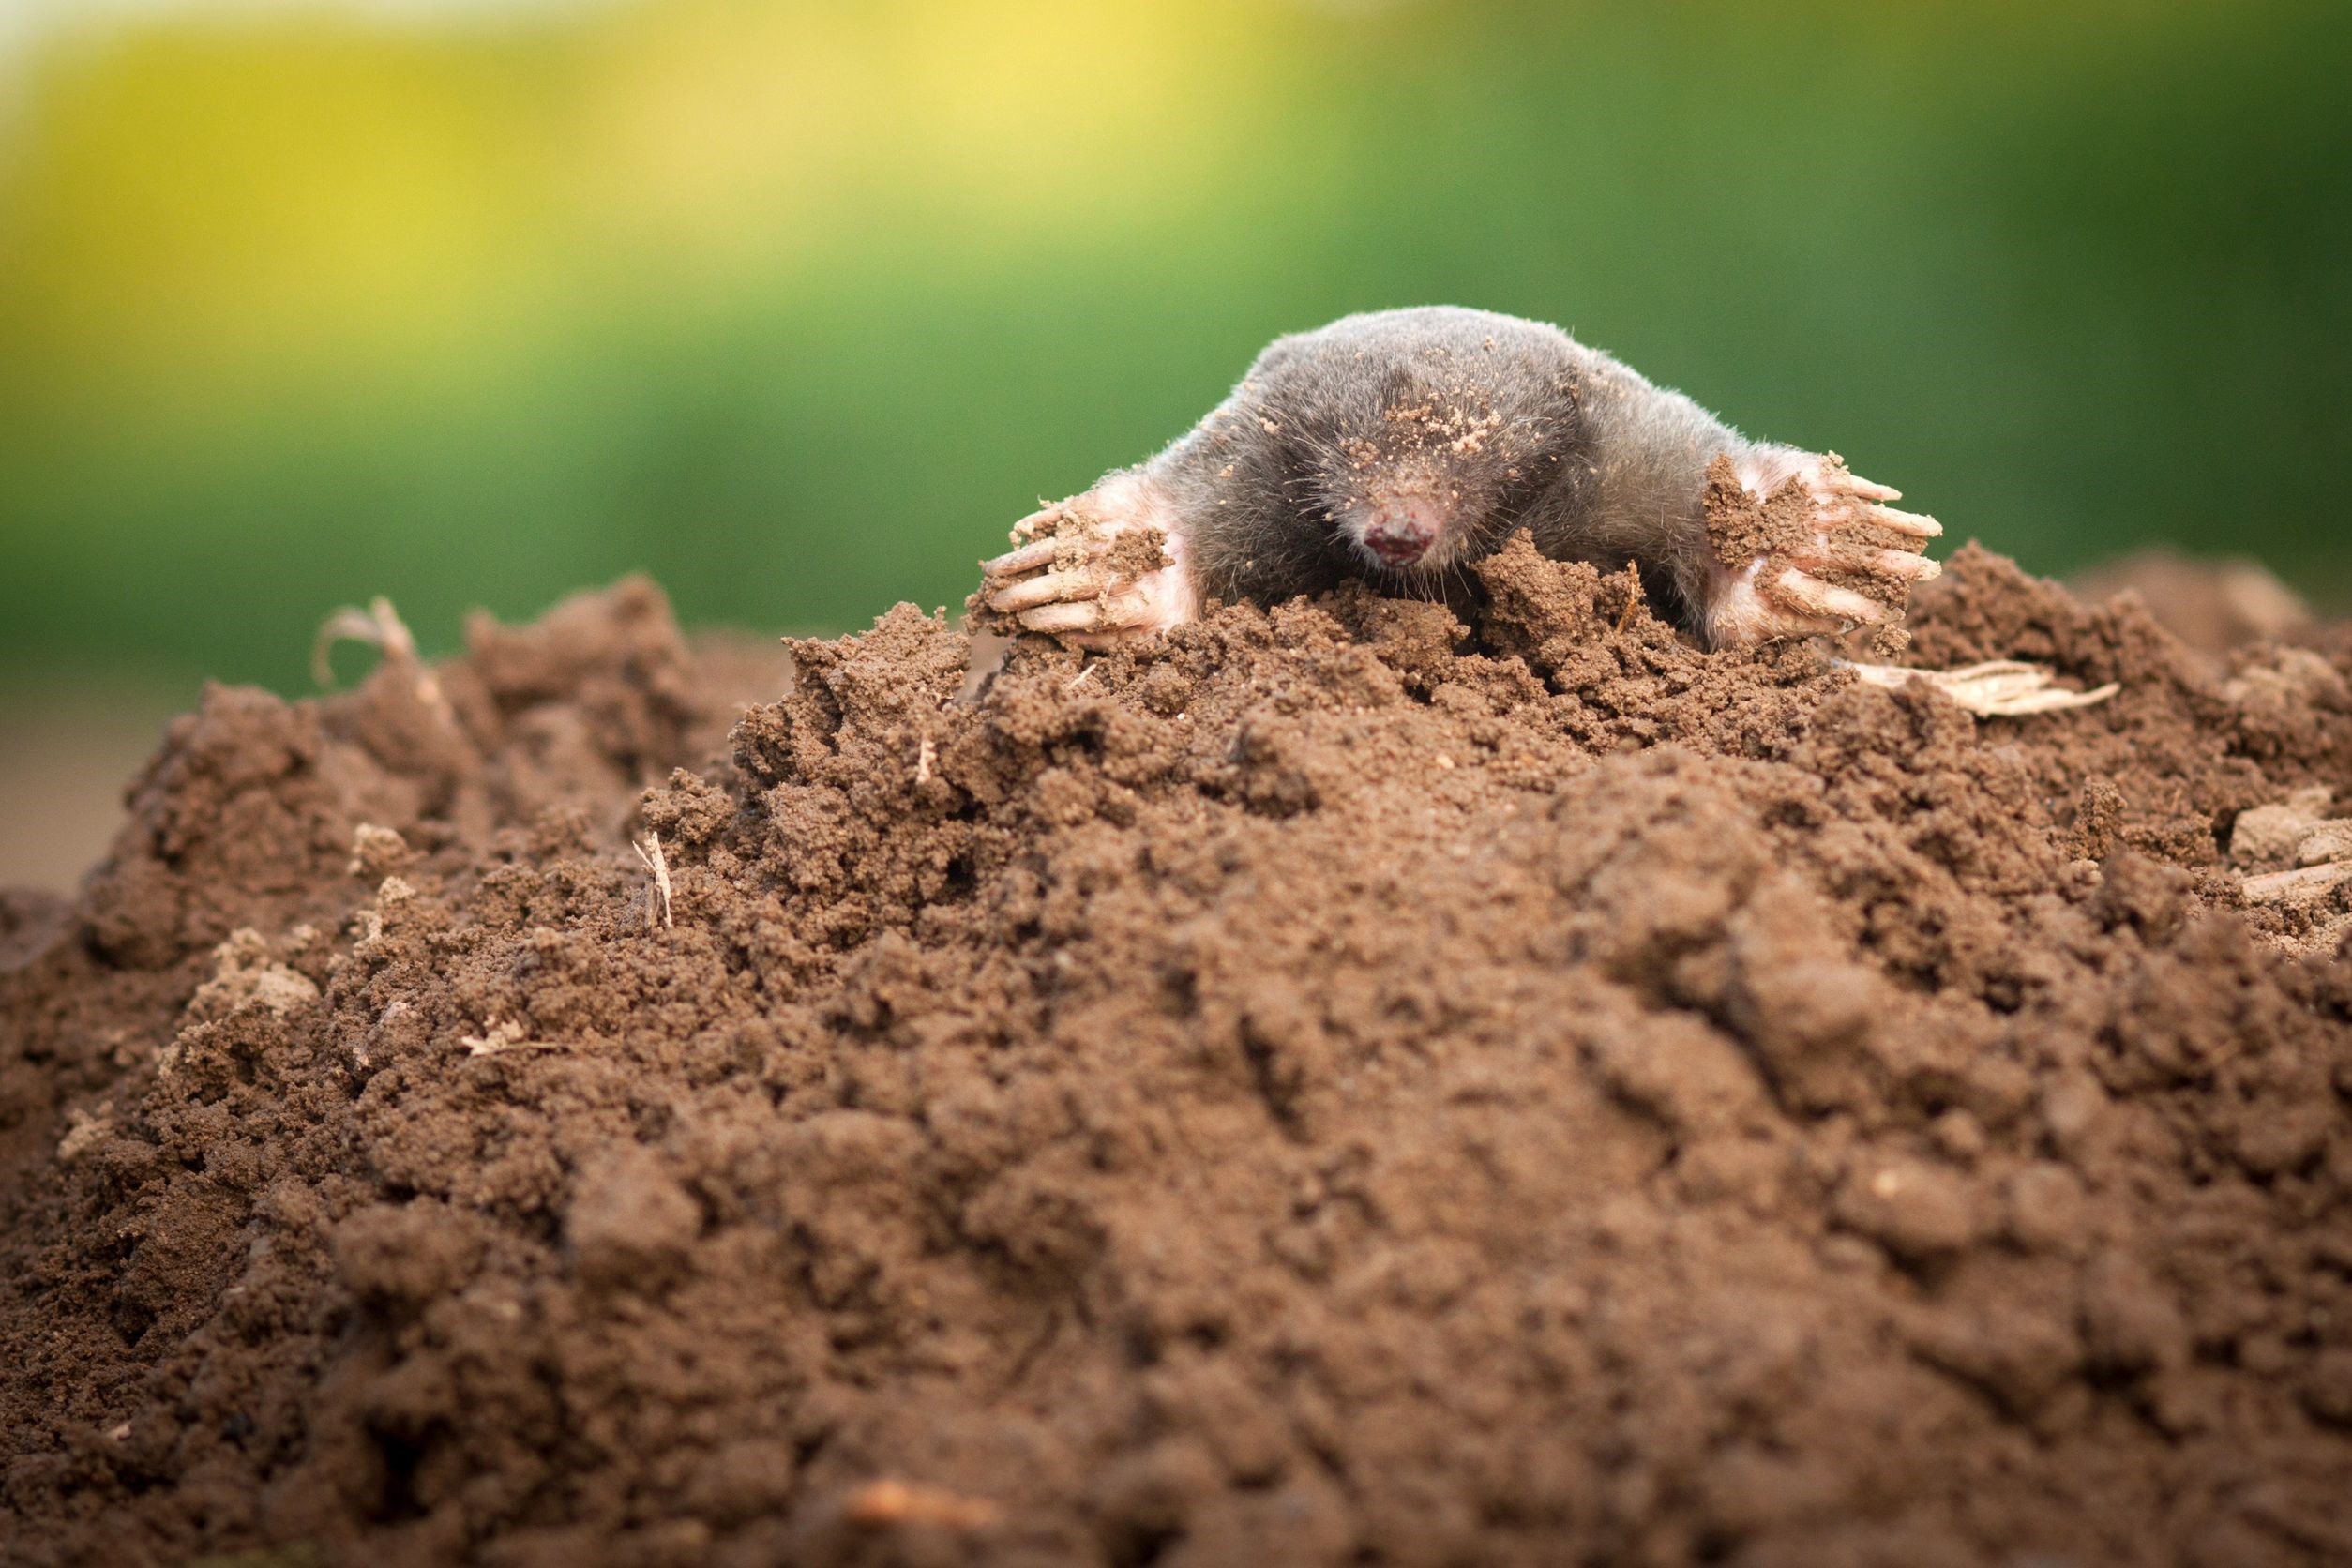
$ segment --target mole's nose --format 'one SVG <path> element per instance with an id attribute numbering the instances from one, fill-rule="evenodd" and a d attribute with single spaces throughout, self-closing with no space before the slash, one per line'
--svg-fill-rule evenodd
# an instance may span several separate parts
<path id="1" fill-rule="evenodd" d="M 1435 537 L 1435 531 L 1408 520 L 1383 519 L 1365 531 L 1364 538 L 1364 547 L 1385 565 L 1394 568 L 1408 567 L 1422 559 L 1428 551 Z"/>

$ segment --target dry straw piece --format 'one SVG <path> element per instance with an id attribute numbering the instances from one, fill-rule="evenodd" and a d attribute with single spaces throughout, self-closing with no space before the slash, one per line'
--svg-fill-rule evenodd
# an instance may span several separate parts
<path id="1" fill-rule="evenodd" d="M 2352 861 L 2342 861 L 2246 878 L 2241 890 L 2249 902 L 2289 904 L 2314 899 L 2352 878 Z"/>
<path id="2" fill-rule="evenodd" d="M 312 674 L 318 686 L 332 686 L 331 650 L 340 641 L 356 641 L 378 649 L 385 662 L 410 671 L 417 695 L 444 722 L 455 723 L 454 714 L 432 671 L 422 662 L 414 637 L 387 597 L 378 595 L 365 611 L 351 606 L 338 607 L 321 626 L 312 647 Z"/>
<path id="3" fill-rule="evenodd" d="M 1844 665 L 1865 683 L 1893 690 L 1914 680 L 1925 682 L 1945 693 L 1956 705 L 1979 716 L 2019 716 L 2093 706 L 2113 698 L 2121 688 L 2113 683 L 2083 693 L 2053 686 L 2053 673 L 2040 665 L 1998 659 L 1939 672 L 1894 666 L 1851 663 Z"/>

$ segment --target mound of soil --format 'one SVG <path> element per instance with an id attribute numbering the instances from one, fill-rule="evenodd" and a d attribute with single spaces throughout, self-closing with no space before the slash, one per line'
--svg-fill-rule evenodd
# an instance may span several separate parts
<path id="1" fill-rule="evenodd" d="M 2127 590 L 2137 594 L 2158 623 L 2197 652 L 2215 656 L 2260 640 L 2308 640 L 2316 620 L 2309 605 L 2259 563 L 2239 557 L 2203 561 L 2162 546 L 2148 548 L 2077 575 L 2069 585 L 2085 598 L 2101 599 Z"/>
<path id="2" fill-rule="evenodd" d="M 2128 596 L 2095 609 L 1972 550 L 1917 601 L 1919 663 L 2023 656 L 2123 693 L 2094 710 L 1980 725 L 1928 690 L 1863 687 L 1812 646 L 1700 656 L 1612 579 L 1519 547 L 1486 562 L 1475 613 L 1362 596 L 1222 611 L 1151 648 L 1088 661 L 1033 640 L 992 668 L 947 621 L 900 606 L 862 636 L 793 644 L 794 675 L 687 645 L 645 584 L 577 600 L 530 629 L 476 626 L 465 657 L 314 703 L 216 688 L 132 787 L 133 822 L 74 901 L 0 900 L 0 1556 L 22 1562 L 163 1562 L 265 1546 L 271 1561 L 552 1563 L 2314 1563 L 2352 1560 L 2352 635 L 2194 657 Z"/>

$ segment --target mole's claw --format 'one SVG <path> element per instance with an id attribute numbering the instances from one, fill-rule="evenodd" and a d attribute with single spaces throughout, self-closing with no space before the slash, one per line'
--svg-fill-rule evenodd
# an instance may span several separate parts
<path id="1" fill-rule="evenodd" d="M 1901 550 L 1881 550 L 1873 552 L 1869 558 L 1870 565 L 1877 571 L 1911 582 L 1922 582 L 1934 580 L 1941 574 L 1941 565 L 1922 555 Z"/>
<path id="2" fill-rule="evenodd" d="M 1047 573 L 1008 585 L 992 593 L 988 601 L 991 608 L 1001 612 L 1012 613 L 1060 601 L 1073 601 L 1093 596 L 1097 582 L 1094 575 L 1085 571 L 1071 570 Z"/>
<path id="3" fill-rule="evenodd" d="M 1783 570 L 1771 585 L 1774 594 L 1816 615 L 1857 623 L 1878 624 L 1889 619 L 1889 608 L 1859 593 L 1831 584 L 1793 567 Z"/>
<path id="4" fill-rule="evenodd" d="M 993 577 L 1013 575 L 1050 563 L 1058 551 L 1058 541 L 1051 537 L 1033 541 L 1008 552 L 980 563 L 984 575 Z"/>
<path id="5" fill-rule="evenodd" d="M 1060 517 L 1068 502 L 1058 502 L 1042 507 L 1013 524 L 1012 536 L 1016 541 L 1031 540 Z"/>
<path id="6" fill-rule="evenodd" d="M 1136 642 L 1194 619 L 1199 599 L 1183 559 L 1185 547 L 1171 497 L 1156 482 L 1135 471 L 1108 475 L 1086 493 L 1042 508 L 1014 526 L 1015 549 L 981 564 L 985 576 L 979 599 L 988 612 L 1010 619 L 1020 630 L 1055 636 L 1073 645 L 1103 649 Z"/>
<path id="7" fill-rule="evenodd" d="M 1881 502 L 1900 499 L 1902 493 L 1899 490 L 1849 474 L 1842 474 L 1835 479 L 1833 487 L 1844 493 L 1867 501 Z"/>
<path id="8" fill-rule="evenodd" d="M 1094 601 L 1055 603 L 1023 611 L 1019 616 L 1020 625 L 1028 630 L 1044 633 L 1085 632 L 1097 629 L 1100 620 L 1100 606 Z"/>
<path id="9" fill-rule="evenodd" d="M 1871 505 L 1865 515 L 1870 522 L 1923 539 L 1938 538 L 1943 533 L 1942 525 L 1933 517 L 1881 505 Z"/>
<path id="10" fill-rule="evenodd" d="M 1766 596 L 1752 571 L 1734 575 L 1705 609 L 1705 638 L 1709 646 L 1716 648 L 1766 641 L 1775 639 L 1840 632 L 1846 625 L 1832 616 L 1809 614 L 1782 599 Z"/>

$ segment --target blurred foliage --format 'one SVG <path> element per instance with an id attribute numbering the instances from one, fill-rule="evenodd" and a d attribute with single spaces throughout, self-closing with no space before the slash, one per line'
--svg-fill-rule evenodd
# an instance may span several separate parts
<path id="1" fill-rule="evenodd" d="M 2352 447 L 2352 10 L 2338 0 L 2152 0 L 1455 5 L 1209 0 L 972 6 L 936 0 L 676 0 L 401 26 L 330 10 L 192 17 L 52 37 L 15 67 L 0 138 L 0 673 L 134 665 L 299 686 L 310 631 L 329 606 L 387 593 L 430 648 L 450 646 L 468 606 L 525 616 L 569 588 L 648 568 L 692 620 L 774 629 L 857 626 L 897 598 L 955 605 L 1013 516 L 1153 450 L 1212 404 L 1267 338 L 1359 308 L 1454 300 L 1558 321 L 1758 433 L 1839 450 L 1967 535 L 2053 571 L 2150 539 L 2259 555 L 2322 597 L 2352 582 L 2352 535 L 2335 481 Z"/>

